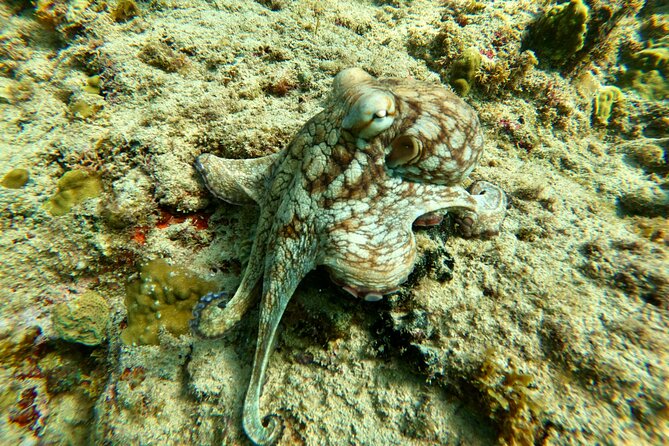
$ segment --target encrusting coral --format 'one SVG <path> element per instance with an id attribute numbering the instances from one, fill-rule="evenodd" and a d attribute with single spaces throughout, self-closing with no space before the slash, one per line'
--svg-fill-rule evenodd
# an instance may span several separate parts
<path id="1" fill-rule="evenodd" d="M 473 85 L 475 80 L 476 74 L 482 63 L 482 57 L 478 50 L 474 48 L 467 48 L 461 55 L 451 66 L 449 78 L 449 83 L 458 95 L 462 97 L 467 96 Z"/>
<path id="2" fill-rule="evenodd" d="M 583 0 L 571 0 L 570 2 L 554 6 L 547 11 L 534 23 L 530 26 L 523 42 L 524 47 L 533 50 L 540 62 L 553 66 L 558 66 L 564 63 L 566 59 L 581 49 L 584 45 L 589 17 L 589 9 Z"/>
<path id="3" fill-rule="evenodd" d="M 621 97 L 621 90 L 614 86 L 606 86 L 601 88 L 595 97 L 594 104 L 594 117 L 598 123 L 604 125 L 608 124 L 614 105 Z"/>
<path id="4" fill-rule="evenodd" d="M 629 56 L 626 61 L 625 68 L 619 76 L 619 84 L 624 87 L 630 87 L 637 91 L 640 95 L 650 100 L 656 100 L 660 101 L 669 98 L 669 67 L 669 44 L 665 45 L 661 43 L 657 46 L 652 47 L 641 50 Z"/>
<path id="5" fill-rule="evenodd" d="M 162 327 L 176 336 L 188 333 L 188 323 L 191 317 L 193 307 L 201 296 L 213 291 L 216 287 L 214 283 L 202 279 L 190 271 L 180 267 L 170 265 L 161 259 L 150 261 L 140 269 L 140 277 L 127 286 L 125 302 L 128 313 L 128 324 L 120 338 L 127 344 L 159 344 L 158 330 Z"/>
<path id="6" fill-rule="evenodd" d="M 109 306 L 103 297 L 91 290 L 69 301 L 56 305 L 52 312 L 52 321 L 54 330 L 61 339 L 71 342 L 92 346 L 100 345 L 106 338 L 106 331 L 110 318 L 110 310 Z"/>

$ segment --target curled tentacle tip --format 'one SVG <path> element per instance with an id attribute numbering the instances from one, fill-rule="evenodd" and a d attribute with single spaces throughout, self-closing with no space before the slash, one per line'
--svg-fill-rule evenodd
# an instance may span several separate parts
<path id="1" fill-rule="evenodd" d="M 268 446 L 276 444 L 281 436 L 283 429 L 283 423 L 278 415 L 267 415 L 262 424 L 259 419 L 254 420 L 244 421 L 244 430 L 255 445 L 262 446 Z"/>
<path id="2" fill-rule="evenodd" d="M 200 324 L 203 311 L 213 303 L 219 302 L 228 297 L 228 293 L 224 291 L 216 292 L 209 293 L 201 297 L 198 302 L 193 308 L 192 314 L 193 318 L 189 322 L 189 326 L 192 332 L 201 337 L 206 338 L 210 337 L 201 331 Z"/>

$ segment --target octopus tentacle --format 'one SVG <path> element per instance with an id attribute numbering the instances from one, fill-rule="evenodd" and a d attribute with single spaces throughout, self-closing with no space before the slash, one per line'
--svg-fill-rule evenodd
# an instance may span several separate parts
<path id="1" fill-rule="evenodd" d="M 259 294 L 257 289 L 260 282 L 260 276 L 252 277 L 246 273 L 245 278 L 250 277 L 246 281 L 243 278 L 242 282 L 231 300 L 224 305 L 224 300 L 228 297 L 228 293 L 224 291 L 203 295 L 193 309 L 193 318 L 190 322 L 190 327 L 193 332 L 199 336 L 206 339 L 212 339 L 220 337 L 232 326 L 238 322 L 243 316 L 255 303 Z M 247 267 L 247 272 L 251 269 Z"/>
<path id="2" fill-rule="evenodd" d="M 463 237 L 468 238 L 476 236 L 488 236 L 498 234 L 506 213 L 507 201 L 505 193 L 498 187 L 486 181 L 478 181 L 470 186 L 468 191 L 477 202 L 476 216 L 467 211 L 462 211 L 458 213 L 456 221 Z"/>
<path id="3" fill-rule="evenodd" d="M 251 159 L 230 159 L 222 158 L 206 153 L 201 155 L 196 159 L 195 166 L 203 179 L 207 187 L 215 196 L 232 204 L 254 204 L 260 201 L 264 192 L 264 182 L 266 177 L 274 164 L 278 162 L 285 153 L 279 152 L 267 156 Z"/>
<path id="4" fill-rule="evenodd" d="M 222 304 L 222 300 L 228 297 L 228 293 L 222 290 L 221 292 L 209 293 L 201 297 L 193 309 L 192 313 L 193 317 L 189 322 L 189 325 L 192 332 L 203 338 L 212 338 L 216 336 L 208 336 L 207 334 L 200 330 L 200 320 L 202 316 L 202 311 L 214 303 L 219 301 L 218 305 Z"/>
<path id="5" fill-rule="evenodd" d="M 252 441 L 258 445 L 270 445 L 275 443 L 281 435 L 282 424 L 278 416 L 272 415 L 266 417 L 267 425 L 263 425 L 260 413 L 259 402 L 266 370 L 276 334 L 277 328 L 287 305 L 302 278 L 315 266 L 314 259 L 314 246 L 305 246 L 304 241 L 292 240 L 286 240 L 277 247 L 274 255 L 266 266 L 264 285 L 264 294 L 262 299 L 256 350 L 249 386 L 245 398 L 243 414 L 243 422 L 244 430 Z"/>
<path id="6" fill-rule="evenodd" d="M 413 188 L 410 201 L 417 201 L 407 208 L 415 213 L 414 218 L 419 218 L 425 214 L 442 209 L 455 213 L 461 221 L 464 236 L 474 236 L 498 232 L 504 217 L 507 203 L 506 196 L 500 188 L 488 182 L 480 181 L 471 186 L 468 191 L 459 186 L 447 186 L 431 184 L 403 183 L 403 187 Z"/>
<path id="7" fill-rule="evenodd" d="M 264 271 L 264 264 L 268 234 L 266 228 L 270 223 L 265 211 L 261 216 L 257 233 L 251 250 L 251 254 L 241 282 L 231 300 L 223 307 L 212 303 L 219 302 L 224 297 L 220 292 L 217 296 L 207 295 L 202 297 L 194 309 L 193 314 L 194 318 L 191 323 L 191 327 L 195 333 L 204 338 L 216 338 L 221 336 L 233 325 L 237 323 L 256 302 L 259 296 L 258 288 Z"/>

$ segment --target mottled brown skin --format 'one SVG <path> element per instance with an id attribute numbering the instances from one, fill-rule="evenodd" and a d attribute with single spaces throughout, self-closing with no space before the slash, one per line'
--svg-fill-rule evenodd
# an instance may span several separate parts
<path id="1" fill-rule="evenodd" d="M 277 417 L 269 417 L 267 426 L 263 426 L 259 410 L 259 401 L 264 375 L 276 330 L 285 308 L 302 278 L 318 265 L 324 265 L 335 282 L 355 296 L 374 301 L 394 290 L 406 279 L 414 266 L 416 249 L 411 223 L 425 214 L 447 209 L 459 215 L 469 236 L 498 231 L 506 205 L 505 194 L 498 188 L 486 182 L 475 183 L 476 193 L 471 194 L 458 185 L 472 170 L 480 158 L 483 142 L 478 120 L 473 110 L 459 98 L 442 87 L 415 81 L 392 79 L 378 80 L 359 69 L 347 69 L 335 77 L 332 93 L 323 111 L 307 122 L 288 147 L 279 153 L 254 160 L 228 160 L 205 154 L 199 157 L 196 165 L 212 193 L 223 200 L 239 204 L 258 203 L 260 215 L 250 258 L 239 287 L 231 300 L 222 308 L 216 304 L 218 295 L 207 295 L 195 310 L 194 330 L 203 336 L 214 337 L 222 334 L 254 304 L 260 283 L 262 295 L 257 346 L 251 378 L 244 405 L 243 425 L 248 437 L 257 444 L 272 444 L 278 439 L 281 429 Z M 432 216 L 421 221 L 434 221 Z"/>

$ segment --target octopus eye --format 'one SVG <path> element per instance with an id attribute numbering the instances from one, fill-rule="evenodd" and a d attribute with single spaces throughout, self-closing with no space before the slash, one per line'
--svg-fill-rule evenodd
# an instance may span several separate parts
<path id="1" fill-rule="evenodd" d="M 386 163 L 389 168 L 393 168 L 402 165 L 414 163 L 420 159 L 423 151 L 423 145 L 421 141 L 414 136 L 406 135 L 401 135 L 394 140 L 391 144 L 391 148 L 390 152 L 386 157 Z"/>
<path id="2" fill-rule="evenodd" d="M 349 130 L 358 137 L 364 140 L 368 140 L 378 135 L 391 126 L 394 120 L 395 112 L 395 104 L 394 97 L 389 92 L 377 91 L 372 90 L 371 92 L 364 94 L 358 98 L 344 118 L 342 125 L 344 129 Z"/>

